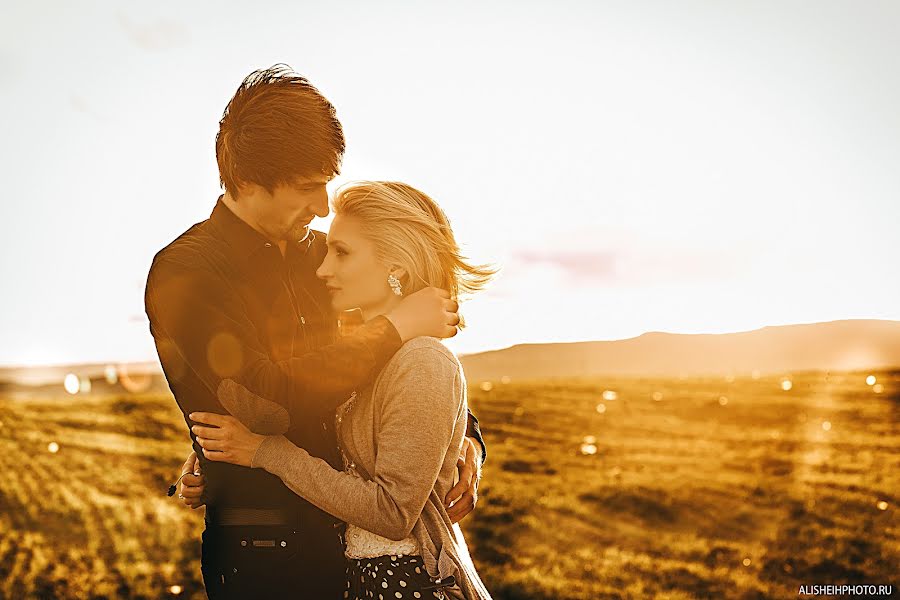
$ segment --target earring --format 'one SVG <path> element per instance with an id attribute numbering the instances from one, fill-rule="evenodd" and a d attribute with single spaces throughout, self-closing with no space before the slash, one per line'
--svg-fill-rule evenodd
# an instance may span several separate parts
<path id="1" fill-rule="evenodd" d="M 394 294 L 398 296 L 403 296 L 402 288 L 401 284 L 399 280 L 393 273 L 388 276 L 388 282 Z"/>

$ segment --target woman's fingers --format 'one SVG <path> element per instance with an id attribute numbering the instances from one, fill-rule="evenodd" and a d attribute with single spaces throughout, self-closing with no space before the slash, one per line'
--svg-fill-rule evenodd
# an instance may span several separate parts
<path id="1" fill-rule="evenodd" d="M 229 416 L 227 415 L 222 415 L 214 413 L 200 412 L 195 412 L 190 414 L 189 413 L 189 418 L 196 423 L 202 423 L 219 427 L 223 426 L 228 422 Z"/>
<path id="2" fill-rule="evenodd" d="M 226 462 L 225 453 L 220 451 L 214 451 L 204 448 L 203 451 L 204 456 L 209 460 L 216 462 Z"/>
<path id="3" fill-rule="evenodd" d="M 207 439 L 225 439 L 225 430 L 221 428 L 209 427 L 198 425 L 193 425 L 190 430 L 198 437 L 201 437 Z"/>
<path id="4" fill-rule="evenodd" d="M 220 452 L 226 450 L 227 443 L 223 440 L 215 440 L 201 437 L 197 437 L 197 441 L 200 446 L 206 451 L 218 451 Z M 206 455 L 206 452 L 203 453 Z"/>

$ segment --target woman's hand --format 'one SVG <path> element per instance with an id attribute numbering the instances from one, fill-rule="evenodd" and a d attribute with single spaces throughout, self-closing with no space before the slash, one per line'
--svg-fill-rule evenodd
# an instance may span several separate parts
<path id="1" fill-rule="evenodd" d="M 189 415 L 191 421 L 213 426 L 193 425 L 191 429 L 196 436 L 197 442 L 203 449 L 203 453 L 206 458 L 213 461 L 224 462 L 249 467 L 255 454 L 265 437 L 252 432 L 233 416 L 202 412 L 196 412 Z"/>

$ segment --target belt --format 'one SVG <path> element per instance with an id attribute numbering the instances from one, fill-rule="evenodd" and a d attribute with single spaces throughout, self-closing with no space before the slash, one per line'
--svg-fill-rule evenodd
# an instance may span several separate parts
<path id="1" fill-rule="evenodd" d="M 292 516 L 289 512 L 282 509 L 236 508 L 220 508 L 208 511 L 208 520 L 211 525 L 220 526 L 252 526 L 256 525 L 267 526 L 292 526 L 298 524 L 296 516 Z"/>
<path id="2" fill-rule="evenodd" d="M 223 507 L 214 509 L 207 507 L 206 519 L 208 524 L 212 526 L 289 526 L 305 530 L 311 533 L 315 531 L 327 531 L 335 529 L 342 531 L 344 523 L 339 521 L 324 523 L 317 519 L 303 519 L 293 511 L 277 508 L 272 509 Z"/>

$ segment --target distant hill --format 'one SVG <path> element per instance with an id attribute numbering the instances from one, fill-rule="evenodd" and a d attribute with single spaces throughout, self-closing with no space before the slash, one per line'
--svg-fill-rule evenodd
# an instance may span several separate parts
<path id="1" fill-rule="evenodd" d="M 810 370 L 845 370 L 900 366 L 900 321 L 876 320 L 841 320 L 832 322 L 766 327 L 752 331 L 722 334 L 681 334 L 654 332 L 623 340 L 567 343 L 523 344 L 500 350 L 461 356 L 468 381 L 495 380 L 505 376 L 518 380 L 527 379 L 607 375 L 668 376 L 722 375 L 773 374 Z"/>
<path id="2" fill-rule="evenodd" d="M 631 339 L 569 343 L 521 344 L 505 349 L 461 356 L 467 378 L 472 382 L 509 377 L 516 380 L 545 378 L 608 375 L 645 376 L 748 375 L 755 371 L 763 375 L 812 370 L 846 370 L 900 366 L 900 321 L 876 320 L 842 320 L 820 323 L 765 327 L 754 331 L 722 334 L 683 334 L 650 332 Z M 107 364 L 83 364 L 35 367 L 0 367 L 0 388 L 11 389 L 34 386 L 61 386 L 67 372 L 92 380 L 95 392 L 111 388 L 103 382 Z M 158 362 L 116 365 L 117 371 L 128 374 L 140 389 L 167 389 Z M 110 387 L 117 390 L 123 382 L 118 382 Z"/>

